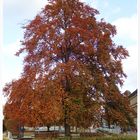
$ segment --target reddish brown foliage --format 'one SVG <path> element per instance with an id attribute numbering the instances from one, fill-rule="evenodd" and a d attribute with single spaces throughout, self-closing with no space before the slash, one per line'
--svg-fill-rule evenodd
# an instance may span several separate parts
<path id="1" fill-rule="evenodd" d="M 5 115 L 11 118 L 18 119 L 28 125 L 33 125 L 33 126 L 59 122 L 63 122 L 66 124 L 87 127 L 94 123 L 99 124 L 101 116 L 104 116 L 104 109 L 108 108 L 108 112 L 114 114 L 115 121 L 120 122 L 127 119 L 123 113 L 115 109 L 106 106 L 108 102 L 114 101 L 117 105 L 121 99 L 124 100 L 118 88 L 119 85 L 123 86 L 123 78 L 126 76 L 122 69 L 122 65 L 121 61 L 128 56 L 128 51 L 121 46 L 117 46 L 112 40 L 112 38 L 116 33 L 115 27 L 103 20 L 97 21 L 95 17 L 98 11 L 76 0 L 49 0 L 49 4 L 27 25 L 23 28 L 25 28 L 24 40 L 22 42 L 23 47 L 17 53 L 18 56 L 22 53 L 26 54 L 24 61 L 24 69 L 21 78 L 6 85 L 4 89 L 4 94 L 9 97 L 4 110 Z M 120 107 L 129 108 L 128 102 L 121 102 Z"/>

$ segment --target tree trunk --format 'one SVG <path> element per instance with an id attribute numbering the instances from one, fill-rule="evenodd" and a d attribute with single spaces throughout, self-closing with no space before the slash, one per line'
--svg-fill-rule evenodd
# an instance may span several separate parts
<path id="1" fill-rule="evenodd" d="M 65 136 L 70 136 L 70 125 L 68 124 L 69 116 L 69 108 L 65 103 L 66 97 L 65 100 L 63 99 L 62 103 L 64 107 L 64 124 L 65 132 Z M 70 86 L 70 82 L 66 74 L 65 79 L 66 80 L 62 81 L 62 85 L 64 86 L 65 91 L 69 93 L 71 88 Z M 62 59 L 63 63 L 65 63 L 66 64 L 69 60 L 70 54 L 71 52 L 68 46 L 66 44 L 66 48 L 65 53 L 62 54 L 64 54 L 64 58 Z M 65 37 L 65 42 L 67 42 L 66 38 Z M 68 25 L 65 25 L 65 29 L 66 27 Z"/>
<path id="2" fill-rule="evenodd" d="M 55 130 L 55 124 L 54 126 L 54 132 Z"/>
<path id="3" fill-rule="evenodd" d="M 110 128 L 110 119 L 107 120 L 108 126 L 109 130 Z"/>
<path id="4" fill-rule="evenodd" d="M 70 136 L 70 125 L 68 124 L 69 116 L 69 112 L 70 114 L 69 110 L 69 106 L 68 105 L 64 103 L 63 106 L 64 104 L 64 122 L 65 132 L 65 136 Z M 65 90 L 66 92 L 70 92 L 70 80 L 69 82 L 67 75 L 65 78 L 65 86 L 64 84 Z M 66 102 L 67 98 L 66 96 L 65 100 Z"/>
<path id="5" fill-rule="evenodd" d="M 59 133 L 61 130 L 61 126 L 59 124 Z"/>
<path id="6" fill-rule="evenodd" d="M 70 125 L 66 123 L 65 124 L 65 136 L 70 136 Z"/>
<path id="7" fill-rule="evenodd" d="M 76 134 L 78 132 L 77 129 L 77 125 L 76 128 Z"/>
<path id="8" fill-rule="evenodd" d="M 47 126 L 47 131 L 50 131 L 50 126 Z"/>
<path id="9" fill-rule="evenodd" d="M 65 135 L 66 136 L 70 136 L 70 125 L 68 123 L 69 116 L 68 115 L 68 110 L 66 109 L 66 105 L 65 108 L 65 115 L 64 113 L 65 116 L 64 121 Z"/>
<path id="10" fill-rule="evenodd" d="M 110 128 L 110 123 L 111 125 L 110 120 L 110 118 L 109 113 L 107 107 L 105 109 L 106 117 L 107 115 L 106 119 L 109 130 Z"/>

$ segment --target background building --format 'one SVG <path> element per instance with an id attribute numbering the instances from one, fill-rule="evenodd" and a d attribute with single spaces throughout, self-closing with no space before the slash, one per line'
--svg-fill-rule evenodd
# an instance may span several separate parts
<path id="1" fill-rule="evenodd" d="M 129 95 L 130 103 L 131 107 L 132 106 L 136 113 L 137 114 L 137 88 L 134 92 Z M 137 116 L 136 114 L 136 118 L 134 118 L 134 121 L 137 126 Z"/>

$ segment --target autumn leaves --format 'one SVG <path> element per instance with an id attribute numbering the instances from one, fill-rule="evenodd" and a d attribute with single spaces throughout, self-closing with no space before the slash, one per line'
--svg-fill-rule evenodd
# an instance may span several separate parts
<path id="1" fill-rule="evenodd" d="M 68 136 L 70 132 L 69 125 L 86 128 L 94 124 L 94 126 L 101 124 L 101 118 L 109 121 L 109 124 L 116 123 L 121 125 L 122 119 L 127 120 L 126 114 L 122 110 L 118 111 L 118 109 L 108 106 L 108 102 L 116 101 L 118 103 L 118 97 L 125 99 L 119 90 L 118 85 L 122 85 L 125 75 L 122 69 L 121 60 L 128 56 L 128 52 L 122 47 L 115 45 L 111 38 L 116 34 L 115 27 L 108 23 L 102 20 L 97 22 L 95 15 L 99 12 L 98 11 L 76 0 L 50 0 L 49 4 L 27 25 L 25 27 L 24 39 L 22 42 L 23 46 L 16 55 L 25 54 L 24 63 L 24 68 L 20 78 L 6 85 L 4 89 L 4 94 L 9 97 L 5 107 L 4 114 L 7 118 L 20 121 L 25 125 L 34 126 L 44 125 L 57 123 L 57 124 L 65 126 L 66 134 Z M 122 107 L 125 111 L 131 111 L 128 102 L 124 101 Z M 115 116 L 110 115 L 117 110 L 117 112 Z"/>

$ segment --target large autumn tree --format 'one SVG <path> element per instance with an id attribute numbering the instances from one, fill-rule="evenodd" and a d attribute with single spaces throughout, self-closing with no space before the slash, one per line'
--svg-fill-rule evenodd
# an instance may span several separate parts
<path id="1" fill-rule="evenodd" d="M 122 120 L 127 120 L 127 117 L 117 109 L 112 107 L 109 103 L 112 102 L 117 106 L 120 100 L 124 99 L 118 87 L 123 85 L 123 80 L 126 76 L 122 68 L 122 59 L 125 59 L 128 55 L 127 50 L 113 42 L 112 38 L 116 33 L 115 26 L 102 20 L 97 21 L 95 16 L 100 13 L 97 10 L 77 0 L 48 0 L 48 3 L 36 17 L 25 26 L 24 39 L 22 42 L 23 47 L 18 51 L 16 55 L 24 54 L 24 68 L 20 78 L 18 80 L 14 80 L 6 85 L 4 89 L 4 93 L 8 98 L 4 111 L 5 116 L 10 119 L 15 119 L 29 126 L 37 126 L 47 124 L 59 123 L 64 125 L 66 135 L 70 135 L 70 126 L 75 126 L 87 128 L 93 124 L 96 125 L 101 123 L 99 118 L 103 117 L 107 119 L 106 114 L 117 113 L 113 116 L 115 121 L 121 123 Z M 124 110 L 127 106 L 131 111 L 127 102 L 122 101 L 120 105 Z"/>

